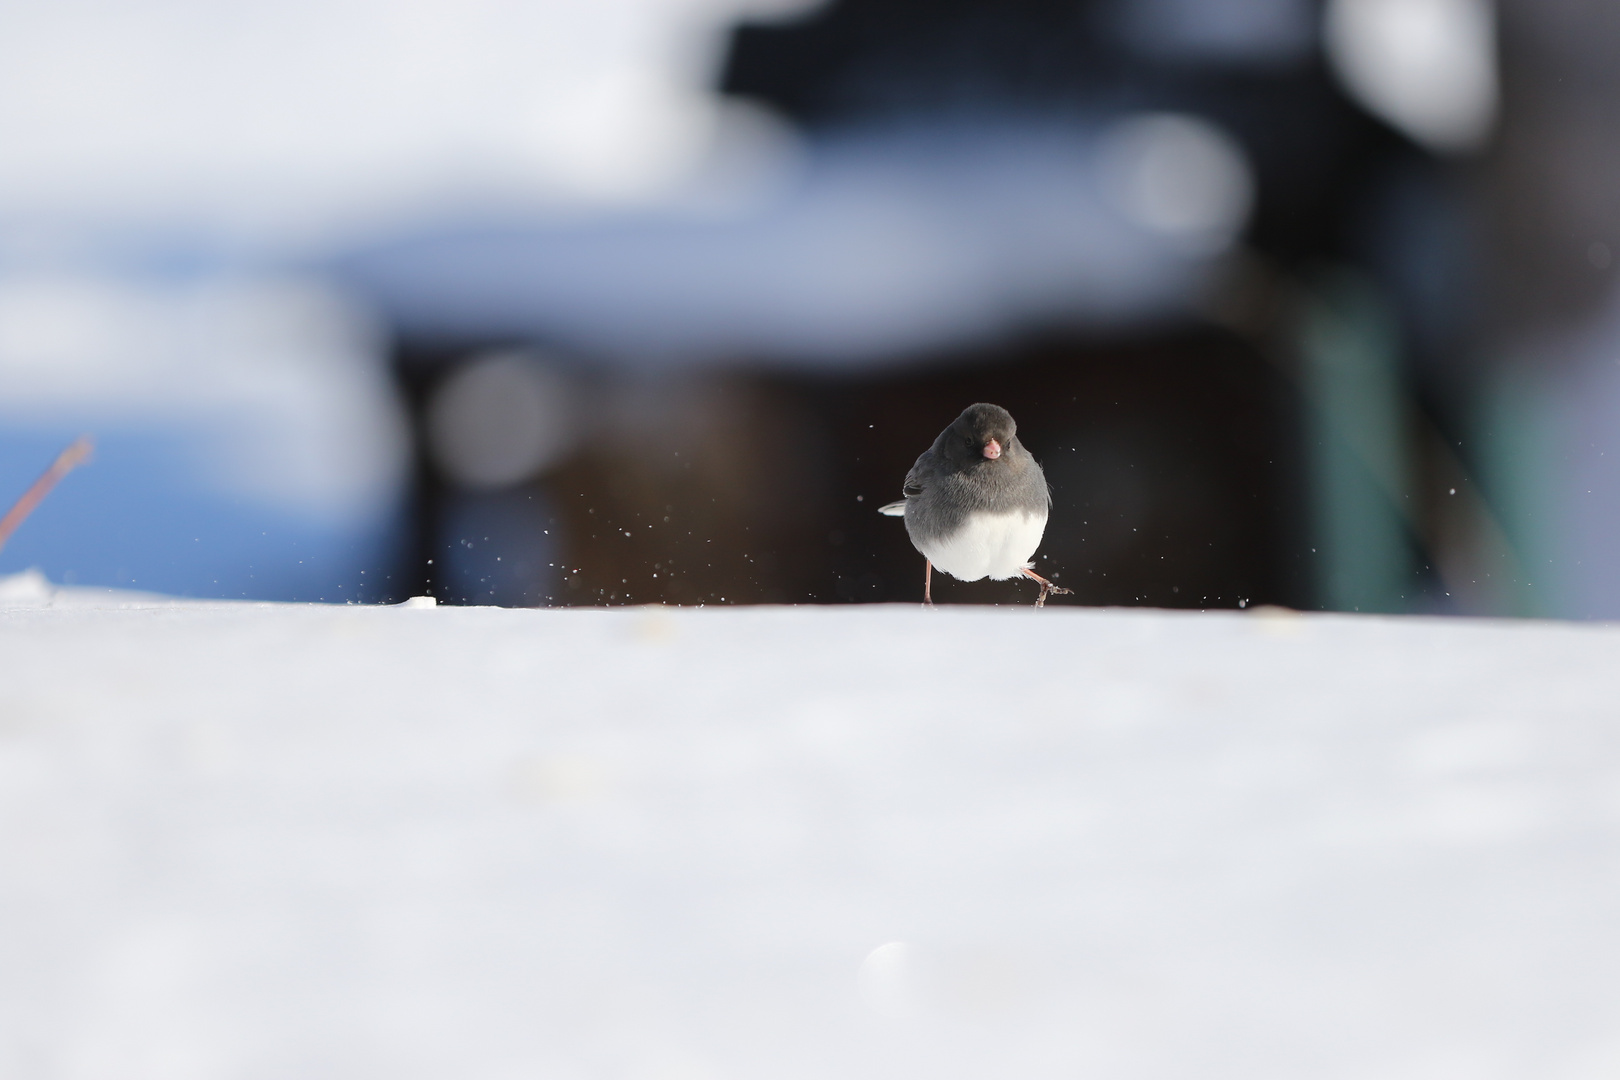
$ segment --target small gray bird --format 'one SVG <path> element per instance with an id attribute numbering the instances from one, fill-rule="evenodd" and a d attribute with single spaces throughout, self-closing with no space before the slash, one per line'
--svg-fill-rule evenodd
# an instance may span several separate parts
<path id="1" fill-rule="evenodd" d="M 1031 560 L 1040 543 L 1052 500 L 1040 466 L 1016 438 L 1016 422 L 1003 407 L 980 402 L 967 408 L 919 458 L 904 479 L 904 499 L 878 508 L 881 514 L 903 517 L 912 543 L 925 557 L 925 604 L 931 604 L 931 578 L 934 567 L 960 580 L 1030 578 L 1042 587 L 1035 606 L 1043 606 L 1049 594 L 1071 594 L 1034 572 Z"/>

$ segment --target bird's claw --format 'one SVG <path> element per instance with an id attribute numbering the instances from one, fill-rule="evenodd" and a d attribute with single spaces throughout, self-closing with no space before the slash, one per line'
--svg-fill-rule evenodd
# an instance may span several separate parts
<path id="1" fill-rule="evenodd" d="M 1029 567 L 1023 569 L 1023 575 L 1037 582 L 1040 586 L 1040 591 L 1035 605 L 1038 609 L 1043 607 L 1048 596 L 1053 594 L 1062 595 L 1073 595 L 1073 590 L 1057 586 L 1045 578 L 1033 572 Z"/>
<path id="2" fill-rule="evenodd" d="M 1042 587 L 1037 599 L 1036 605 L 1037 609 L 1043 607 L 1048 595 L 1054 594 L 1061 595 L 1073 595 L 1073 590 L 1053 585 L 1049 583 L 1043 583 Z"/>

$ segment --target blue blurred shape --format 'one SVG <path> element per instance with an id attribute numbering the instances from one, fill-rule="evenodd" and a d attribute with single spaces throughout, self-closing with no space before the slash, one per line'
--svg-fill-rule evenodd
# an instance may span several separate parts
<path id="1" fill-rule="evenodd" d="M 407 453 L 404 425 L 387 379 L 380 339 L 357 312 L 329 291 L 304 281 L 268 280 L 153 282 L 100 276 L 0 277 L 0 503 L 10 504 L 74 436 L 89 431 L 98 443 L 94 461 L 66 478 L 0 552 L 0 573 L 38 566 L 54 581 L 128 587 L 189 596 L 317 600 L 374 599 L 388 596 Z"/>
<path id="2" fill-rule="evenodd" d="M 1181 315 L 1195 302 L 1248 215 L 1249 167 L 1236 143 L 1209 122 L 1190 117 L 1124 118 L 1114 123 L 996 117 L 985 121 L 885 126 L 828 137 L 808 148 L 802 170 L 729 212 L 678 208 L 594 218 L 507 220 L 495 226 L 423 229 L 340 260 L 340 272 L 412 336 L 450 339 L 537 338 L 603 356 L 658 363 L 711 362 L 718 357 L 861 364 L 1005 336 L 1033 326 L 1123 325 Z M 1171 186 L 1156 182 L 1155 160 L 1190 159 Z M 1153 146 L 1116 137 L 1122 127 L 1159 139 Z M 1123 161 L 1120 154 L 1146 148 L 1172 151 Z M 1164 208 L 1165 198 L 1190 199 L 1195 205 Z M 1197 154 L 1175 154 L 1190 142 Z M 1165 133 L 1182 143 L 1163 147 Z"/>

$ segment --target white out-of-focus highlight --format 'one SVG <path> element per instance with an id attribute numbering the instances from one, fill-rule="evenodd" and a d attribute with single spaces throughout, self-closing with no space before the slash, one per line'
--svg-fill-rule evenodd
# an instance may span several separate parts
<path id="1" fill-rule="evenodd" d="M 72 218 L 223 222 L 256 235 L 315 234 L 352 218 L 407 213 L 459 198 L 499 196 L 566 207 L 656 202 L 703 165 L 725 118 L 713 86 L 726 32 L 739 18 L 792 14 L 807 0 L 558 0 L 527 4 L 495 0 L 296 0 L 228 5 L 229 17 L 203 17 L 193 0 L 88 0 L 68 6 L 34 2 L 0 5 L 0 211 Z"/>
<path id="2" fill-rule="evenodd" d="M 1120 211 L 1137 225 L 1199 250 L 1219 249 L 1229 244 L 1246 224 L 1255 194 L 1251 170 L 1239 144 L 1214 125 L 1197 117 L 1175 114 L 1153 114 L 1128 118 L 1105 135 L 1100 160 L 1105 187 Z"/>
<path id="3" fill-rule="evenodd" d="M 883 1018 L 896 1019 L 912 1015 L 917 1011 L 918 997 L 916 962 L 913 948 L 906 943 L 896 941 L 874 948 L 861 963 L 857 978 L 858 991 L 863 1004 L 873 1013 Z"/>
<path id="4" fill-rule="evenodd" d="M 61 424 L 93 430 L 210 432 L 204 474 L 217 488 L 331 522 L 365 520 L 394 502 L 408 466 L 408 429 L 387 373 L 380 332 L 368 313 L 317 280 L 271 277 L 190 282 L 130 281 L 114 277 L 22 273 L 0 275 L 0 425 Z"/>
<path id="5" fill-rule="evenodd" d="M 528 352 L 501 351 L 475 359 L 451 374 L 434 392 L 427 410 L 428 440 L 435 462 L 451 480 L 470 488 L 499 488 L 522 482 L 549 467 L 565 455 L 576 436 L 574 391 L 566 378 Z"/>
<path id="6" fill-rule="evenodd" d="M 1366 108 L 1434 151 L 1445 153 L 1464 152 L 1478 147 L 1489 137 L 1496 121 L 1499 98 L 1494 11 L 1490 0 L 1329 0 L 1324 21 L 1325 47 L 1333 67 L 1349 93 Z"/>

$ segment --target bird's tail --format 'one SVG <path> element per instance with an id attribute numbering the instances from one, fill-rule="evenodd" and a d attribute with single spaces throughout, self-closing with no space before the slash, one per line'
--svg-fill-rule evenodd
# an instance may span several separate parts
<path id="1" fill-rule="evenodd" d="M 905 500 L 901 500 L 887 504 L 878 508 L 878 513 L 888 516 L 903 517 L 905 513 Z"/>

